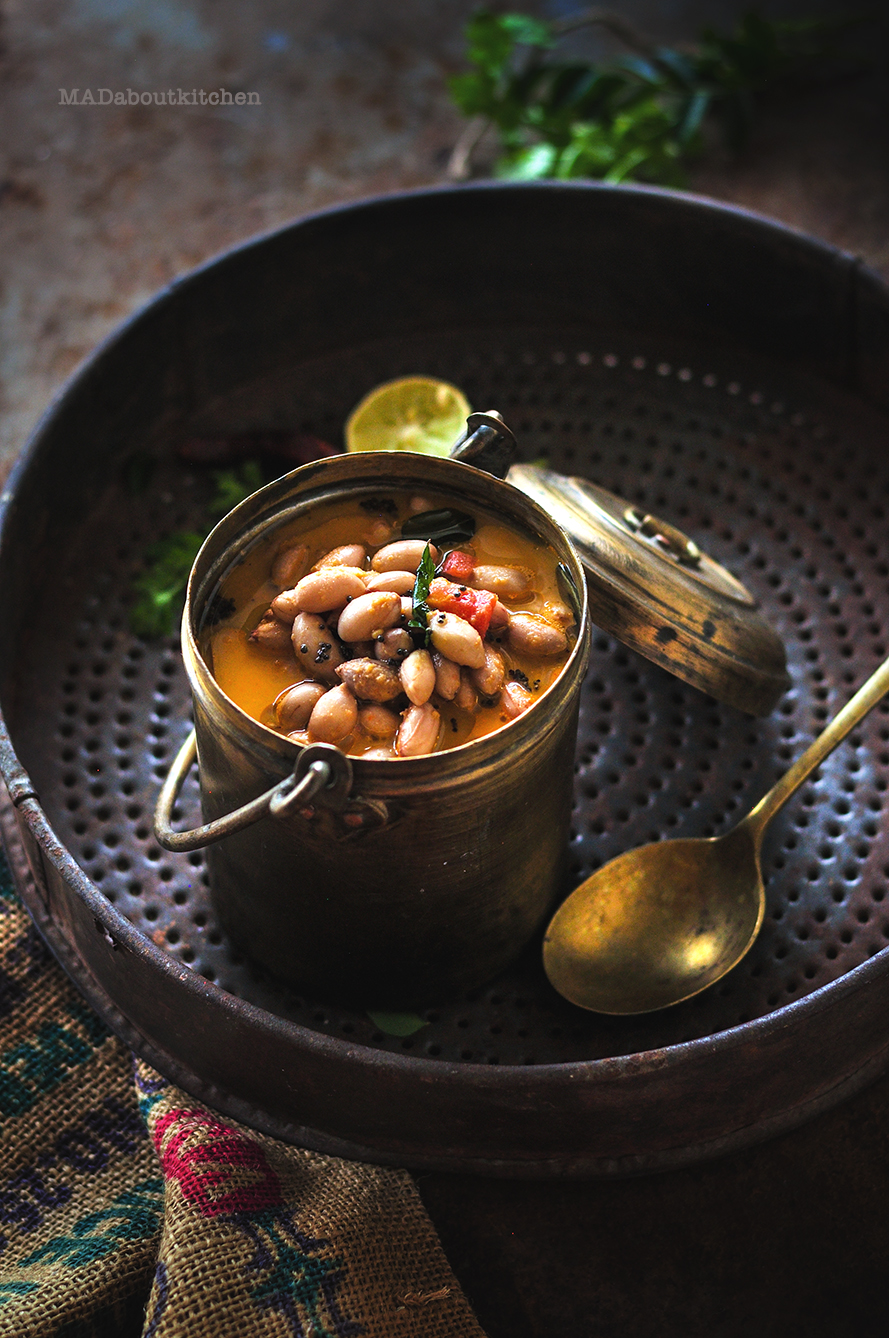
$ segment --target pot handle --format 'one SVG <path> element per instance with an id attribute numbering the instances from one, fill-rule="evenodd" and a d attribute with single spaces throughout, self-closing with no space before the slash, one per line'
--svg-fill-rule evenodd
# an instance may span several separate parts
<path id="1" fill-rule="evenodd" d="M 261 795 L 230 813 L 192 830 L 177 831 L 171 826 L 172 811 L 186 777 L 196 758 L 196 735 L 193 729 L 174 759 L 158 797 L 154 819 L 154 834 L 160 845 L 173 852 L 194 851 L 241 830 L 269 814 L 276 818 L 283 817 L 296 807 L 306 805 L 326 790 L 325 801 L 333 807 L 341 806 L 350 791 L 352 777 L 350 761 L 338 749 L 326 744 L 316 744 L 301 750 L 291 774 Z"/>

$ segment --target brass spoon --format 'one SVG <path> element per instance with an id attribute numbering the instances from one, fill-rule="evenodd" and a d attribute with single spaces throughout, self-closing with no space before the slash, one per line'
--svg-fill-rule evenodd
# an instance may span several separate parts
<path id="1" fill-rule="evenodd" d="M 555 913 L 543 941 L 544 968 L 555 989 L 571 1002 L 589 1010 L 609 1014 L 634 1014 L 657 1010 L 689 998 L 714 983 L 740 961 L 756 940 L 766 904 L 759 856 L 766 827 L 776 813 L 823 760 L 878 703 L 889 690 L 889 658 L 858 691 L 807 750 L 737 826 L 718 838 L 659 841 L 618 856 L 582 883 Z"/>

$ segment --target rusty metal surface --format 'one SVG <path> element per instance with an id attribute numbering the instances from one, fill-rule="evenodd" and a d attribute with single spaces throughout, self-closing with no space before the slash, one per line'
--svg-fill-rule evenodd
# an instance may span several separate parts
<path id="1" fill-rule="evenodd" d="M 606 1173 L 674 1164 L 784 1128 L 872 1076 L 887 1060 L 889 834 L 883 812 L 889 777 L 889 707 L 879 707 L 774 822 L 763 854 L 769 910 L 754 951 L 719 986 L 673 1010 L 637 1019 L 599 1019 L 562 1003 L 546 984 L 534 952 L 485 989 L 427 1011 L 425 1028 L 403 1041 L 382 1035 L 366 1013 L 292 995 L 251 969 L 214 922 L 201 855 L 164 855 L 150 837 L 150 815 L 161 777 L 188 728 L 188 693 L 176 642 L 148 646 L 126 629 L 131 580 L 155 536 L 201 519 L 209 484 L 200 472 L 165 456 L 148 491 L 133 494 L 107 467 L 119 448 L 113 408 L 96 399 L 98 458 L 69 480 L 61 430 L 42 443 L 59 465 L 60 483 L 40 491 L 27 469 L 18 478 L 7 533 L 30 524 L 32 567 L 8 541 L 2 555 L 11 623 L 20 633 L 6 654 L 2 703 L 12 739 L 60 845 L 54 852 L 37 803 L 22 802 L 28 843 L 48 886 L 47 932 L 72 948 L 67 965 L 130 1041 L 212 1103 L 286 1138 L 404 1163 L 547 1174 Z M 711 701 L 599 633 L 582 693 L 571 850 L 574 881 L 627 847 L 665 835 L 710 835 L 732 825 L 885 656 L 889 600 L 887 425 L 880 411 L 835 382 L 857 376 L 839 331 L 807 330 L 810 371 L 691 334 L 693 312 L 675 333 L 570 322 L 442 329 L 348 343 L 309 360 L 270 358 L 265 375 L 207 397 L 189 425 L 235 428 L 291 423 L 336 441 L 345 412 L 369 385 L 403 371 L 422 370 L 465 387 L 471 402 L 497 403 L 515 430 L 523 456 L 591 479 L 679 525 L 749 586 L 786 642 L 792 686 L 771 718 L 757 721 Z M 780 233 L 785 297 L 812 271 L 827 293 L 839 261 Z M 653 194 L 630 192 L 632 210 L 673 208 Z M 740 246 L 755 249 L 757 224 L 742 217 Z M 175 377 L 159 428 L 176 419 Z M 196 786 L 192 781 L 182 817 L 196 816 Z M 704 238 L 725 224 L 725 219 L 705 214 Z M 200 378 L 191 367 L 189 393 L 201 404 Z"/>

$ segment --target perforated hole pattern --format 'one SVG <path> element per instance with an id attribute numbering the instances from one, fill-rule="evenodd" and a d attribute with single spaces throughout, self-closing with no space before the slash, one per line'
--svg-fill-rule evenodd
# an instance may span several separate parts
<path id="1" fill-rule="evenodd" d="M 338 441 L 344 411 L 374 382 L 417 368 L 463 385 L 473 404 L 502 409 L 528 460 L 545 456 L 554 468 L 586 476 L 678 524 L 750 588 L 786 643 L 792 686 L 771 718 L 755 721 L 688 688 L 599 632 L 594 635 L 591 665 L 582 693 L 572 837 L 572 878 L 577 881 L 623 849 L 673 835 L 714 835 L 738 821 L 887 654 L 889 575 L 885 538 L 889 495 L 889 463 L 883 422 L 821 384 L 735 360 L 648 345 L 644 338 L 598 345 L 534 330 L 479 339 L 448 335 L 331 357 L 291 376 L 297 399 L 302 385 L 309 416 L 297 426 Z M 882 704 L 774 820 L 763 851 L 768 913 L 755 949 L 722 983 L 680 1007 L 639 1019 L 607 1019 L 583 1013 L 560 1001 L 543 978 L 536 943 L 517 966 L 487 988 L 427 1012 L 423 1029 L 403 1040 L 381 1034 L 367 1015 L 285 992 L 246 962 L 217 926 L 201 855 L 168 855 L 152 840 L 151 814 L 159 783 L 190 726 L 188 689 L 176 640 L 148 645 L 127 630 L 132 581 L 152 540 L 181 526 L 204 524 L 207 478 L 173 463 L 162 467 L 146 495 L 119 494 L 85 525 L 64 565 L 66 598 L 34 616 L 35 639 L 22 654 L 24 694 L 14 735 L 58 835 L 104 895 L 153 942 L 221 988 L 315 1030 L 378 1048 L 468 1063 L 535 1064 L 627 1054 L 706 1036 L 773 1011 L 836 979 L 889 943 L 889 841 L 882 816 L 889 773 L 889 706 Z M 198 818 L 198 785 L 192 775 L 180 803 L 182 821 Z"/>

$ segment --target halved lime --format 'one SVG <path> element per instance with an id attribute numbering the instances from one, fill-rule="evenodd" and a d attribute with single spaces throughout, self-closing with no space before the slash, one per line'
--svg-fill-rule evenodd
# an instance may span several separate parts
<path id="1" fill-rule="evenodd" d="M 345 426 L 346 449 L 350 452 L 390 450 L 415 452 L 446 457 L 464 429 L 471 409 L 462 391 L 443 381 L 425 376 L 412 376 L 391 381 L 378 386 L 362 399 L 350 415 Z"/>

